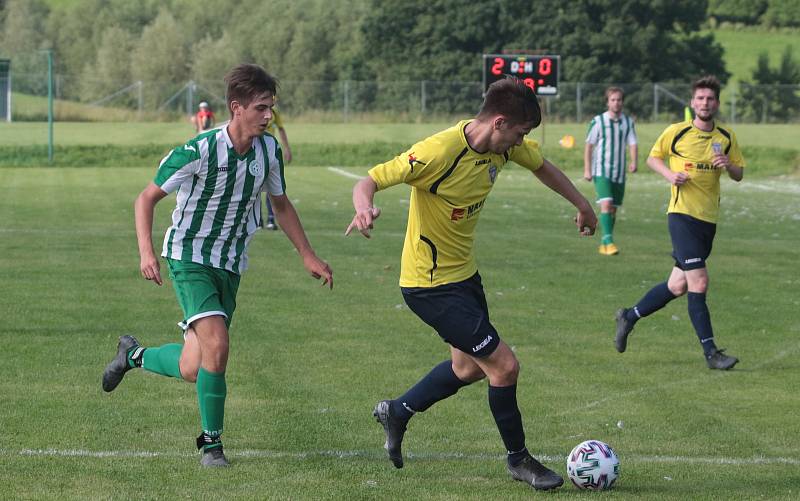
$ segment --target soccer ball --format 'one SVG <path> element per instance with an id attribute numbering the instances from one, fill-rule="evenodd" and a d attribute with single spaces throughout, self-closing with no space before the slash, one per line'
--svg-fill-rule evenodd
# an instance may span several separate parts
<path id="1" fill-rule="evenodd" d="M 567 473 L 573 484 L 580 489 L 603 490 L 611 488 L 619 476 L 619 460 L 609 445 L 599 440 L 587 440 L 577 445 L 567 458 Z"/>

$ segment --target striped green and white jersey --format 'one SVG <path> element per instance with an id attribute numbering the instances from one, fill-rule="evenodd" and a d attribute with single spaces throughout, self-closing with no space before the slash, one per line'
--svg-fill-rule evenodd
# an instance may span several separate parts
<path id="1" fill-rule="evenodd" d="M 592 177 L 605 177 L 616 183 L 625 183 L 627 161 L 627 146 L 638 144 L 633 120 L 623 112 L 618 119 L 612 119 L 607 111 L 594 117 L 589 125 L 586 142 L 594 146 L 592 154 Z"/>
<path id="2" fill-rule="evenodd" d="M 161 255 L 172 259 L 193 262 L 241 274 L 247 267 L 247 247 L 254 234 L 261 225 L 261 191 L 280 196 L 285 190 L 282 153 L 278 141 L 269 133 L 253 139 L 252 147 L 241 157 L 235 150 L 225 125 L 203 133 L 170 152 L 160 163 L 154 183 L 167 193 L 177 191 L 177 203 L 172 215 L 172 224 L 166 232 Z"/>

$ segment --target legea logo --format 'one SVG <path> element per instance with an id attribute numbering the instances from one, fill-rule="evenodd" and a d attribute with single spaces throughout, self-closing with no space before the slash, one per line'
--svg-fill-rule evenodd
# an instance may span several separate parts
<path id="1" fill-rule="evenodd" d="M 489 344 L 489 342 L 491 342 L 493 338 L 490 334 L 486 339 L 485 339 L 478 345 L 472 348 L 472 351 L 475 353 L 479 351 Z"/>

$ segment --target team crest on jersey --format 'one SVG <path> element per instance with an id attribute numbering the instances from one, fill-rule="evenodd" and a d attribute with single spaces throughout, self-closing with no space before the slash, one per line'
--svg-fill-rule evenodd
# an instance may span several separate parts
<path id="1" fill-rule="evenodd" d="M 248 167 L 248 171 L 249 171 L 251 175 L 257 177 L 263 173 L 263 166 L 256 160 L 254 160 L 249 163 Z"/>
<path id="2" fill-rule="evenodd" d="M 493 185 L 497 177 L 498 171 L 497 167 L 493 165 L 491 165 L 488 170 L 489 178 L 490 181 Z"/>

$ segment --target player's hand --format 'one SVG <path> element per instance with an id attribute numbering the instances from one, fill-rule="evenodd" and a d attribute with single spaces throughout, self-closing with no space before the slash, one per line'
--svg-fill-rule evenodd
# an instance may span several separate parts
<path id="1" fill-rule="evenodd" d="M 357 229 L 363 235 L 367 238 L 370 238 L 370 231 L 373 227 L 373 222 L 380 216 L 381 210 L 376 207 L 371 207 L 363 210 L 357 211 L 352 221 L 346 230 L 345 236 L 347 236 L 351 233 L 353 229 Z"/>
<path id="2" fill-rule="evenodd" d="M 637 172 L 638 168 L 637 164 L 633 162 L 631 162 L 628 168 L 629 172 L 633 173 Z"/>
<path id="3" fill-rule="evenodd" d="M 321 284 L 323 286 L 328 285 L 331 290 L 333 287 L 333 271 L 327 263 L 319 258 L 313 253 L 309 253 L 303 257 L 303 262 L 304 266 L 313 278 L 318 279 L 322 278 L 323 280 Z"/>
<path id="4" fill-rule="evenodd" d="M 717 168 L 727 169 L 730 164 L 730 160 L 728 156 L 722 153 L 714 155 L 712 161 L 712 165 Z"/>
<path id="5" fill-rule="evenodd" d="M 686 172 L 680 171 L 682 172 L 672 172 L 671 170 L 669 180 L 671 184 L 676 186 L 680 186 L 684 184 L 690 180 L 689 176 Z"/>
<path id="6" fill-rule="evenodd" d="M 591 182 L 593 178 L 591 172 L 587 171 L 584 171 L 583 179 L 587 181 Z"/>
<path id="7" fill-rule="evenodd" d="M 590 236 L 594 234 L 598 223 L 597 218 L 590 206 L 588 209 L 580 210 L 579 211 L 574 219 L 575 223 L 579 230 L 581 236 Z"/>
<path id="8" fill-rule="evenodd" d="M 140 263 L 140 270 L 144 279 L 154 281 L 157 285 L 161 286 L 163 282 L 160 273 L 160 263 L 153 253 L 148 256 L 142 256 Z"/>

